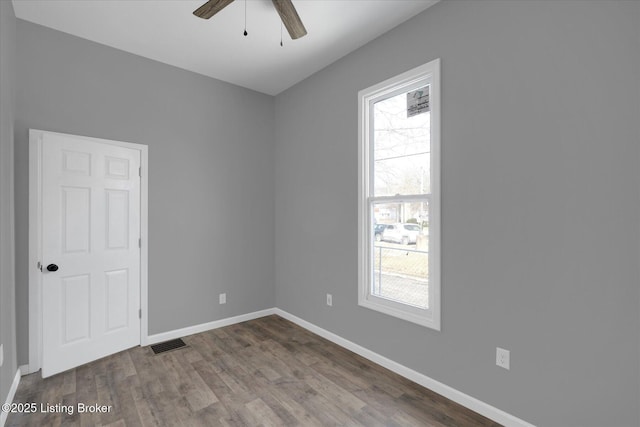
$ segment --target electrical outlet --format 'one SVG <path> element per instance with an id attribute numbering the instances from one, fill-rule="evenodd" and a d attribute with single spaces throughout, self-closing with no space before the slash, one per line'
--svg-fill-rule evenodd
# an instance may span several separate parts
<path id="1" fill-rule="evenodd" d="M 496 365 L 505 369 L 508 370 L 510 369 L 510 351 L 497 347 L 496 350 Z"/>
<path id="2" fill-rule="evenodd" d="M 332 306 L 332 294 L 327 294 L 326 298 L 326 302 L 327 306 Z"/>
<path id="3" fill-rule="evenodd" d="M 219 304 L 226 304 L 226 293 L 222 293 L 220 294 L 219 295 Z"/>
<path id="4" fill-rule="evenodd" d="M 3 345 L 0 345 L 0 368 L 3 364 L 4 360 L 4 354 Z"/>

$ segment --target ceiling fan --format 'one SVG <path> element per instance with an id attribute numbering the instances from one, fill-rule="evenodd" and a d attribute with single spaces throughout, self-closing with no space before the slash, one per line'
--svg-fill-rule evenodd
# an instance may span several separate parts
<path id="1" fill-rule="evenodd" d="M 292 39 L 297 39 L 305 36 L 307 32 L 291 0 L 272 0 L 275 8 Z M 234 1 L 235 0 L 209 0 L 204 4 L 193 12 L 193 14 L 201 18 L 206 19 L 210 18 Z"/>

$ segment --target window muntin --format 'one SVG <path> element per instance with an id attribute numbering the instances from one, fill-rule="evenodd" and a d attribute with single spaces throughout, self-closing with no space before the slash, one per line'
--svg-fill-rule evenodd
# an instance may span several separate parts
<path id="1" fill-rule="evenodd" d="M 359 92 L 360 139 L 359 158 L 359 305 L 440 330 L 440 238 L 439 119 L 440 115 L 439 94 L 439 59 Z"/>

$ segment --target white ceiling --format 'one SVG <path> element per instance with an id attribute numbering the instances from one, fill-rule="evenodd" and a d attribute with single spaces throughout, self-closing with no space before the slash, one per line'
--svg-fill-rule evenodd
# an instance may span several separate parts
<path id="1" fill-rule="evenodd" d="M 280 46 L 280 19 L 270 0 L 246 0 L 248 37 L 243 37 L 245 0 L 237 0 L 207 21 L 196 17 L 191 13 L 207 0 L 13 0 L 14 10 L 18 18 L 45 26 L 158 61 L 272 95 L 279 93 L 429 7 L 439 0 L 294 0 L 294 4 L 309 34 L 299 40 L 292 40 L 283 28 L 284 47 Z"/>

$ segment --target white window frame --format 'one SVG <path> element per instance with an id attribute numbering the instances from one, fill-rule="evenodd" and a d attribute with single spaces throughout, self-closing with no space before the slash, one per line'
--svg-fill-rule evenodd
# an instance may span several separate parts
<path id="1" fill-rule="evenodd" d="M 440 173 L 441 159 L 440 124 L 441 112 L 440 99 L 440 58 L 425 64 L 358 92 L 358 113 L 359 117 L 358 140 L 358 305 L 437 330 L 441 329 L 441 181 Z M 429 270 L 429 308 L 423 309 L 382 298 L 372 294 L 373 252 L 373 216 L 370 209 L 374 201 L 384 201 L 386 197 L 374 197 L 370 193 L 372 177 L 372 132 L 369 119 L 373 104 L 403 91 L 409 91 L 424 86 L 426 80 L 431 86 L 429 95 L 431 118 L 430 158 L 431 166 L 430 172 L 431 192 L 429 199 Z M 405 201 L 415 201 L 415 197 L 407 196 Z M 393 201 L 399 200 L 394 196 Z"/>

